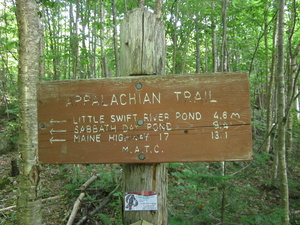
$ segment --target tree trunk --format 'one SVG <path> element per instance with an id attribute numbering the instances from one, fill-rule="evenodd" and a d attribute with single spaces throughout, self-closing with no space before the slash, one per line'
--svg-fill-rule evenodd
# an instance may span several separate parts
<path id="1" fill-rule="evenodd" d="M 121 30 L 120 43 L 121 47 L 120 56 L 121 74 L 125 76 L 132 75 L 165 74 L 165 38 L 164 27 L 161 21 L 153 14 L 143 9 L 139 8 L 134 10 L 126 16 L 121 25 Z M 132 164 L 125 164 L 123 167 L 123 191 L 156 191 L 158 194 L 158 211 L 126 211 L 123 215 L 123 224 L 125 225 L 133 223 L 142 219 L 147 221 L 156 225 L 163 225 L 168 224 L 167 219 L 167 207 L 166 203 L 167 189 L 167 179 L 166 164 L 152 164 L 148 165 Z"/>
<path id="2" fill-rule="evenodd" d="M 208 64 L 209 58 L 209 42 L 208 38 L 205 38 L 205 49 L 204 62 L 205 66 L 204 71 L 206 73 L 208 73 L 209 69 L 209 62 Z"/>
<path id="3" fill-rule="evenodd" d="M 51 16 L 49 13 L 49 12 L 48 8 L 45 8 L 46 16 L 47 14 L 46 22 L 49 32 L 49 47 L 51 50 L 53 57 L 52 61 L 53 63 L 53 78 L 54 80 L 58 80 L 60 75 L 59 73 L 59 69 L 60 65 L 59 58 L 57 55 L 59 52 L 59 50 L 57 48 L 58 44 L 56 39 L 55 36 L 59 36 L 55 33 L 55 30 L 59 30 L 53 26 L 55 26 L 56 25 L 52 22 L 50 22 L 51 20 Z"/>
<path id="4" fill-rule="evenodd" d="M 44 28 L 42 24 L 40 22 L 39 25 L 39 30 L 41 39 L 40 44 L 40 57 L 43 58 L 44 58 L 45 54 L 44 56 L 44 45 L 45 47 L 44 38 Z M 45 60 L 41 60 L 40 58 L 39 63 L 39 76 L 40 78 L 44 78 L 45 76 Z"/>
<path id="5" fill-rule="evenodd" d="M 69 12 L 70 20 L 70 43 L 71 59 L 72 73 L 70 77 L 71 78 L 76 79 L 80 78 L 78 76 L 78 57 L 79 49 L 78 26 L 79 6 L 79 2 L 80 1 L 76 0 L 76 15 L 74 20 L 73 9 L 73 4 L 74 3 L 70 2 L 70 8 Z"/>
<path id="6" fill-rule="evenodd" d="M 144 8 L 144 0 L 138 0 L 138 7 L 140 8 Z"/>
<path id="7" fill-rule="evenodd" d="M 195 31 L 196 31 L 195 35 L 196 43 L 195 41 L 196 47 L 196 73 L 200 73 L 200 45 L 199 30 L 198 25 L 199 27 L 198 19 L 196 16 L 195 23 Z"/>
<path id="8" fill-rule="evenodd" d="M 228 67 L 227 50 L 227 10 L 228 0 L 223 0 L 222 7 L 222 19 L 223 31 L 222 38 L 221 55 L 221 72 L 226 72 Z"/>
<path id="9" fill-rule="evenodd" d="M 163 3 L 162 0 L 155 0 L 155 6 L 154 13 L 156 14 L 157 18 L 159 18 L 160 20 L 162 13 L 162 7 Z"/>
<path id="10" fill-rule="evenodd" d="M 300 43 L 296 46 L 294 46 L 293 42 L 297 20 L 297 15 L 296 2 L 297 1 L 293 0 L 293 6 L 291 9 L 291 20 L 289 29 L 288 42 L 288 48 L 287 70 L 288 80 L 287 85 L 288 83 L 287 92 L 287 105 L 288 115 L 287 128 L 286 149 L 287 153 L 291 152 L 293 148 L 293 116 L 290 112 L 290 110 L 296 108 L 295 102 L 294 101 L 298 86 L 297 85 L 297 58 L 300 48 Z"/>
<path id="11" fill-rule="evenodd" d="M 19 84 L 20 130 L 19 142 L 20 164 L 20 168 L 19 185 L 17 197 L 17 214 L 18 224 L 27 225 L 38 225 L 42 224 L 41 209 L 41 203 L 39 199 L 39 185 L 40 185 L 38 157 L 37 109 L 36 84 L 38 80 L 40 65 L 40 42 L 41 40 L 39 27 L 38 8 L 35 0 L 17 0 L 17 15 L 19 38 Z"/>
<path id="12" fill-rule="evenodd" d="M 176 72 L 178 72 L 178 74 L 187 73 L 186 68 L 186 64 L 188 53 L 188 49 L 190 41 L 190 34 L 193 32 L 187 32 L 186 37 L 185 35 L 186 39 L 184 42 L 184 45 L 181 47 L 183 55 L 181 58 L 180 70 Z"/>
<path id="13" fill-rule="evenodd" d="M 212 37 L 212 64 L 213 62 L 212 68 L 213 66 L 212 70 L 213 72 L 217 72 L 218 71 L 217 54 L 217 49 L 216 32 L 216 27 L 214 18 L 213 14 L 215 7 L 215 3 L 213 2 L 211 3 L 212 7 L 211 23 Z"/>
<path id="14" fill-rule="evenodd" d="M 281 206 L 283 213 L 282 224 L 289 224 L 289 192 L 287 174 L 286 149 L 285 143 L 286 139 L 286 128 L 287 116 L 285 110 L 286 110 L 285 99 L 285 88 L 284 65 L 284 16 L 285 0 L 278 0 L 278 45 L 278 52 L 277 71 L 278 97 L 278 118 L 277 116 L 278 122 L 278 154 L 279 172 L 281 187 L 280 185 L 281 197 Z"/>
<path id="15" fill-rule="evenodd" d="M 277 58 L 278 50 L 277 52 L 278 26 L 278 17 L 275 21 L 273 35 L 273 54 L 272 59 L 271 74 L 274 83 L 273 86 L 275 90 L 275 93 L 273 93 L 273 100 L 274 104 L 272 110 L 272 117 L 277 119 L 278 105 L 278 90 L 276 77 L 276 66 Z M 272 177 L 273 179 L 277 178 L 278 174 L 278 148 L 276 147 L 274 147 L 274 153 L 272 169 Z M 274 132 L 273 136 L 270 136 L 270 140 L 271 142 L 271 138 L 275 137 L 276 134 L 277 136 L 278 129 Z M 278 141 L 274 138 L 275 140 L 272 142 L 276 142 Z M 277 146 L 277 144 L 273 144 L 273 146 Z"/>
<path id="16" fill-rule="evenodd" d="M 108 72 L 106 59 L 104 39 L 104 8 L 104 4 L 103 0 L 101 0 L 100 3 L 100 22 L 102 26 L 101 25 L 100 36 L 101 54 L 101 59 L 102 77 L 108 77 Z"/>
<path id="17" fill-rule="evenodd" d="M 223 183 L 221 187 L 222 191 L 221 204 L 221 225 L 226 224 L 225 221 L 226 215 L 225 211 L 226 207 L 226 184 L 224 180 Z M 226 162 L 221 162 L 222 172 L 222 173 L 223 178 L 226 174 Z"/>
<path id="18" fill-rule="evenodd" d="M 171 20 L 173 23 L 174 30 L 173 37 L 173 47 L 172 64 L 172 73 L 175 74 L 177 73 L 177 47 L 178 41 L 177 32 L 178 14 L 178 10 L 179 10 L 178 6 L 178 2 L 176 0 L 176 4 L 174 1 L 175 6 L 174 7 L 175 12 L 171 15 Z M 172 20 L 173 17 L 173 22 Z"/>
<path id="19" fill-rule="evenodd" d="M 273 119 L 273 115 L 274 89 L 274 74 L 272 68 L 270 71 L 269 64 L 269 49 L 268 34 L 269 36 L 268 30 L 269 26 L 268 21 L 268 9 L 265 9 L 264 20 L 264 34 L 265 52 L 266 50 L 265 59 L 266 75 L 267 83 L 266 87 L 267 91 L 267 104 L 266 108 L 267 112 L 266 121 L 266 140 L 265 149 L 266 153 L 269 153 L 271 148 L 271 136 L 270 132 L 272 132 L 272 124 L 274 123 Z"/>
<path id="20" fill-rule="evenodd" d="M 124 0 L 124 16 L 128 15 L 127 14 L 127 2 L 128 1 Z"/>
<path id="21" fill-rule="evenodd" d="M 79 66 L 79 78 L 90 78 L 90 69 L 89 65 L 90 63 L 88 51 L 86 41 L 87 37 L 89 37 L 89 33 L 90 29 L 89 28 L 85 29 L 89 24 L 90 16 L 91 18 L 90 12 L 89 1 L 87 1 L 79 4 L 79 11 L 80 11 L 79 15 L 81 23 L 81 30 L 80 34 L 81 40 L 81 47 L 83 51 L 80 51 L 79 56 L 78 62 Z M 88 62 L 85 61 L 80 59 L 86 59 Z"/>
<path id="22" fill-rule="evenodd" d="M 116 5 L 116 0 L 113 0 L 112 6 L 113 16 L 113 22 L 114 26 L 113 29 L 114 45 L 115 62 L 116 70 L 116 77 L 119 77 L 120 75 L 120 67 L 119 62 L 118 45 L 118 40 L 117 27 L 117 23 L 116 16 L 117 18 Z"/>

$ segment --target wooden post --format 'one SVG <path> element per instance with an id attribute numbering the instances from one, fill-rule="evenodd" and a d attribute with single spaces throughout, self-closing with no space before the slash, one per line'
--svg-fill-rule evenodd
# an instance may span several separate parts
<path id="1" fill-rule="evenodd" d="M 165 35 L 164 26 L 160 19 L 154 14 L 144 9 L 140 8 L 134 10 L 126 16 L 121 25 L 120 46 L 121 46 L 120 55 L 121 76 L 148 75 L 165 75 Z M 131 224 L 140 220 L 145 220 L 156 225 L 163 225 L 168 224 L 167 203 L 167 177 L 166 164 L 152 164 L 148 165 L 140 164 L 123 164 L 123 191 L 156 191 L 158 194 L 158 211 L 126 211 L 123 215 L 123 224 L 126 225 Z"/>

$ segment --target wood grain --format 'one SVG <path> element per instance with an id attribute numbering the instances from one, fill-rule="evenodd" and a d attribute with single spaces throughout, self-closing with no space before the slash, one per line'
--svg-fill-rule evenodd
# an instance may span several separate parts
<path id="1" fill-rule="evenodd" d="M 205 74 L 150 76 L 127 77 L 107 79 L 87 80 L 74 80 L 40 83 L 38 89 L 39 156 L 41 162 L 48 163 L 148 163 L 171 162 L 214 161 L 225 161 L 248 160 L 252 158 L 252 144 L 250 109 L 249 84 L 247 74 L 239 73 L 211 73 Z"/>

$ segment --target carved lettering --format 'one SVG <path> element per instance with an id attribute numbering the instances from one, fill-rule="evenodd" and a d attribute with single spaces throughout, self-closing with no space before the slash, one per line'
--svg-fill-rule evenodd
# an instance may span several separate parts
<path id="1" fill-rule="evenodd" d="M 101 142 L 101 134 L 91 135 L 78 135 L 74 134 L 74 142 L 80 143 L 81 142 Z"/>
<path id="2" fill-rule="evenodd" d="M 182 112 L 176 112 L 176 117 L 175 117 L 176 119 L 187 120 L 201 120 L 202 116 L 200 112 L 186 112 L 180 113 Z"/>
<path id="3" fill-rule="evenodd" d="M 143 104 L 141 105 L 152 104 L 161 104 L 161 94 L 160 92 L 156 93 L 154 92 L 150 92 L 152 93 L 130 93 L 112 94 L 111 96 L 101 95 L 91 95 L 87 94 L 83 95 L 76 95 L 73 97 L 69 97 L 66 102 L 66 107 L 75 106 L 75 105 L 90 106 L 115 106 L 122 105 L 120 106 L 130 105 Z"/>
<path id="4" fill-rule="evenodd" d="M 163 151 L 158 144 L 154 145 L 144 145 L 126 146 L 122 146 L 121 151 L 121 152 L 126 153 L 135 153 L 133 154 L 142 153 L 148 153 L 152 154 L 163 153 Z"/>
<path id="5" fill-rule="evenodd" d="M 201 91 L 196 91 L 192 92 L 188 90 L 184 91 L 174 91 L 173 93 L 175 94 L 175 98 L 177 102 L 184 102 L 195 103 L 203 101 L 213 102 L 217 102 L 217 100 L 213 99 L 212 95 L 212 91 L 205 91 L 199 92 Z"/>

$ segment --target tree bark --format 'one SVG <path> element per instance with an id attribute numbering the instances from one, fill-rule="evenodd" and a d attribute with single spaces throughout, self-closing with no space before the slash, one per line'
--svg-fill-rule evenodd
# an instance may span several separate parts
<path id="1" fill-rule="evenodd" d="M 287 175 L 286 149 L 285 143 L 286 139 L 286 128 L 287 116 L 285 111 L 286 109 L 285 100 L 285 87 L 284 64 L 284 16 L 285 0 L 278 0 L 278 51 L 277 72 L 278 98 L 278 118 L 277 116 L 278 124 L 278 154 L 279 172 L 281 187 L 280 185 L 281 197 L 281 206 L 283 213 L 282 224 L 289 224 L 289 191 Z"/>
<path id="2" fill-rule="evenodd" d="M 36 84 L 38 80 L 40 65 L 40 43 L 41 39 L 39 26 L 38 7 L 35 0 L 17 0 L 17 15 L 19 39 L 19 81 L 18 85 L 19 91 L 20 123 L 19 149 L 20 157 L 20 169 L 19 184 L 17 198 L 17 216 L 18 224 L 27 225 L 38 225 L 42 224 L 41 209 L 41 202 L 39 198 L 39 192 L 40 180 L 39 176 L 40 172 L 38 160 L 37 106 Z"/>
<path id="3" fill-rule="evenodd" d="M 89 35 L 90 29 L 86 27 L 89 26 L 89 20 L 91 16 L 90 14 L 91 10 L 90 8 L 89 1 L 85 1 L 87 2 L 82 2 L 78 4 L 80 13 L 79 14 L 80 19 L 81 23 L 80 35 L 81 41 L 81 49 L 82 49 L 79 54 L 78 64 L 79 66 L 78 70 L 79 76 L 79 78 L 90 78 L 90 69 L 89 65 L 90 63 L 88 51 L 89 51 L 87 47 L 86 40 Z M 80 59 L 87 59 L 88 62 L 86 62 Z"/>
<path id="4" fill-rule="evenodd" d="M 86 192 L 81 192 L 79 196 L 75 202 L 70 216 L 68 220 L 67 225 L 72 225 L 75 219 L 77 213 L 80 208 L 81 203 L 83 200 L 86 194 L 84 193 Z"/>
<path id="5" fill-rule="evenodd" d="M 179 6 L 178 8 L 178 3 L 177 1 L 173 3 L 175 5 L 173 10 L 175 11 L 171 16 L 171 22 L 173 22 L 174 32 L 172 36 L 173 43 L 173 47 L 172 64 L 172 73 L 175 74 L 177 73 L 177 47 L 178 41 L 177 32 L 178 14 Z"/>
<path id="6" fill-rule="evenodd" d="M 70 8 L 69 12 L 70 20 L 70 41 L 71 63 L 72 69 L 71 73 L 70 78 L 74 79 L 78 79 L 78 61 L 79 47 L 78 28 L 79 7 L 79 2 L 80 1 L 76 0 L 76 11 L 75 18 L 74 20 L 73 9 L 73 4 L 74 3 L 70 2 Z"/>
<path id="7" fill-rule="evenodd" d="M 195 23 L 195 32 L 196 30 L 195 36 L 196 52 L 196 73 L 200 73 L 200 48 L 199 27 L 198 19 L 196 16 Z"/>
<path id="8" fill-rule="evenodd" d="M 139 8 L 134 10 L 129 14 L 125 18 L 121 25 L 121 30 L 120 43 L 121 47 L 120 56 L 121 74 L 125 76 L 132 75 L 165 74 L 165 38 L 164 27 L 161 21 L 153 14 L 143 9 Z M 163 225 L 168 224 L 167 219 L 167 207 L 166 203 L 167 189 L 167 179 L 166 164 L 153 164 L 149 165 L 133 164 L 125 164 L 123 167 L 123 191 L 156 191 L 158 194 L 158 211 L 126 211 L 123 215 L 123 224 L 125 225 L 133 223 L 142 219 L 147 221 L 156 225 Z"/>
<path id="9" fill-rule="evenodd" d="M 215 7 L 215 3 L 213 2 L 211 3 L 212 7 L 211 23 L 212 37 L 212 61 L 213 65 L 212 66 L 213 68 L 212 72 L 217 72 L 218 70 L 218 66 L 217 53 L 217 49 L 216 32 L 216 27 L 214 18 L 213 14 Z"/>
<path id="10" fill-rule="evenodd" d="M 124 0 L 124 16 L 128 15 L 127 14 L 127 2 L 128 1 Z"/>
<path id="11" fill-rule="evenodd" d="M 300 41 L 297 47 L 294 46 L 293 42 L 297 20 L 297 15 L 296 2 L 297 1 L 293 0 L 291 11 L 291 21 L 290 25 L 288 29 L 289 30 L 288 41 L 288 49 L 287 70 L 288 80 L 287 85 L 288 83 L 287 92 L 287 111 L 288 115 L 287 128 L 286 149 L 287 153 L 291 152 L 293 148 L 293 123 L 294 119 L 292 114 L 290 112 L 291 109 L 296 107 L 294 100 L 295 96 L 296 95 L 298 86 L 297 85 L 297 57 L 299 52 L 300 46 Z"/>
<path id="12" fill-rule="evenodd" d="M 221 206 L 221 219 L 220 217 L 221 221 L 221 225 L 226 224 L 225 222 L 226 214 L 225 210 L 226 208 L 226 183 L 223 181 L 224 182 L 221 187 L 222 189 Z M 221 162 L 222 170 L 222 176 L 223 178 L 226 174 L 226 162 Z"/>
<path id="13" fill-rule="evenodd" d="M 118 40 L 117 27 L 117 23 L 116 16 L 117 18 L 116 5 L 116 0 L 113 0 L 112 6 L 113 16 L 113 22 L 114 26 L 113 30 L 114 42 L 114 49 L 115 59 L 116 73 L 116 77 L 119 77 L 120 75 L 120 70 L 118 48 Z"/>
<path id="14" fill-rule="evenodd" d="M 278 56 L 277 45 L 278 47 L 277 41 L 278 43 L 278 16 L 277 16 L 274 22 L 273 41 L 273 51 L 272 62 L 271 71 L 274 81 L 275 93 L 273 94 L 274 100 L 273 99 L 274 105 L 272 109 L 274 111 L 272 112 L 273 116 L 277 121 L 278 113 L 277 115 L 278 109 L 278 92 L 276 73 L 276 65 Z M 278 177 L 278 148 L 276 147 L 274 147 L 274 152 L 272 170 L 272 178 L 274 179 Z M 278 146 L 277 145 L 277 140 L 274 138 L 276 140 L 272 141 L 276 143 L 276 145 L 274 143 L 273 146 Z M 275 131 L 278 132 L 278 129 Z"/>
<path id="15" fill-rule="evenodd" d="M 138 7 L 140 8 L 144 8 L 144 0 L 138 0 Z"/>
<path id="16" fill-rule="evenodd" d="M 204 66 L 205 64 L 204 68 L 204 72 L 207 73 L 208 73 L 209 69 L 209 62 L 208 64 L 209 58 L 209 42 L 208 38 L 205 38 L 205 46 L 204 61 Z"/>
<path id="17" fill-rule="evenodd" d="M 223 31 L 222 38 L 221 55 L 221 72 L 227 72 L 228 70 L 228 65 L 227 48 L 227 10 L 228 0 L 222 0 L 222 19 Z"/>
<path id="18" fill-rule="evenodd" d="M 154 13 L 156 14 L 157 18 L 159 18 L 160 19 L 162 15 L 162 4 L 163 6 L 162 0 L 155 0 L 155 8 Z"/>
<path id="19" fill-rule="evenodd" d="M 59 50 L 57 49 L 58 43 L 57 44 L 58 40 L 54 37 L 56 36 L 60 36 L 54 32 L 60 29 L 56 28 L 55 27 L 55 23 L 51 22 L 52 17 L 53 18 L 50 14 L 48 8 L 45 7 L 46 19 L 46 23 L 48 27 L 49 35 L 49 48 L 51 49 L 53 57 L 52 61 L 53 63 L 53 78 L 54 80 L 58 80 L 59 78 L 59 70 L 60 64 L 59 57 L 55 54 L 58 54 Z"/>
<path id="20" fill-rule="evenodd" d="M 104 14 L 104 4 L 103 0 L 101 0 L 100 3 L 100 22 L 102 26 L 100 32 L 100 36 L 101 54 L 101 59 L 102 77 L 108 77 L 108 72 L 106 58 L 104 42 L 104 19 L 105 21 Z"/>
<path id="21" fill-rule="evenodd" d="M 266 120 L 266 128 L 267 132 L 265 148 L 266 153 L 269 153 L 271 148 L 271 137 L 270 133 L 272 130 L 272 124 L 274 123 L 273 119 L 273 115 L 274 95 L 274 73 L 272 72 L 272 68 L 270 71 L 269 65 L 269 53 L 268 30 L 269 26 L 268 19 L 268 9 L 265 9 L 264 18 L 264 41 L 266 54 L 265 55 L 265 67 L 267 83 L 266 87 L 267 91 L 267 104 L 266 108 L 267 112 Z"/>

